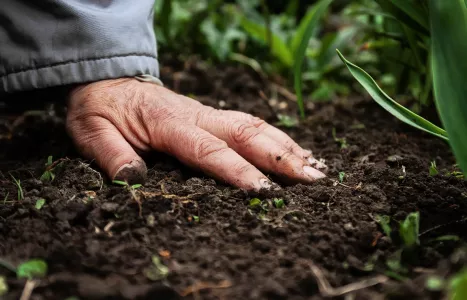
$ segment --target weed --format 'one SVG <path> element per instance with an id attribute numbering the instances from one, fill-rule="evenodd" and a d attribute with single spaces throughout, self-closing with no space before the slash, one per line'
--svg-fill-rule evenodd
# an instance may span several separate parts
<path id="1" fill-rule="evenodd" d="M 341 182 L 342 184 L 346 175 L 345 172 L 339 172 L 338 176 L 340 184 Z"/>
<path id="2" fill-rule="evenodd" d="M 429 168 L 429 174 L 430 176 L 434 176 L 439 174 L 439 171 L 437 169 L 436 162 L 434 161 L 432 161 Z"/>
<path id="3" fill-rule="evenodd" d="M 20 180 L 15 178 L 14 176 L 10 174 L 14 182 L 14 183 L 17 187 L 17 197 L 18 201 L 22 201 L 24 199 L 24 195 Z"/>
<path id="4" fill-rule="evenodd" d="M 399 232 L 401 238 L 403 242 L 405 247 L 412 248 L 420 244 L 419 235 L 419 226 L 420 216 L 418 211 L 414 213 L 410 213 L 402 223 L 401 221 Z"/>
<path id="5" fill-rule="evenodd" d="M 45 205 L 46 201 L 45 199 L 41 198 L 37 200 L 35 204 L 35 207 L 37 210 L 41 210 L 44 205 Z"/>
<path id="6" fill-rule="evenodd" d="M 256 198 L 252 198 L 251 200 L 250 198 L 249 205 L 247 205 L 251 208 L 257 207 L 261 205 L 262 201 L 260 199 Z"/>
<path id="7" fill-rule="evenodd" d="M 334 127 L 332 130 L 332 136 L 334 140 L 334 141 L 340 145 L 340 149 L 344 149 L 348 148 L 348 145 L 345 137 L 343 138 L 338 138 L 336 133 L 336 129 Z"/>

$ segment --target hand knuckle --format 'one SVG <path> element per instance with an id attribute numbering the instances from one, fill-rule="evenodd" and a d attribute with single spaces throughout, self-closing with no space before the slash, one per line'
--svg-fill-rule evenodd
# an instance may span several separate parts
<path id="1" fill-rule="evenodd" d="M 253 167 L 253 166 L 249 164 L 244 162 L 239 162 L 241 163 L 236 163 L 233 167 L 233 172 L 235 175 L 236 176 L 241 176 L 251 171 Z"/>
<path id="2" fill-rule="evenodd" d="M 197 139 L 196 138 L 195 147 L 195 151 L 197 160 L 200 161 L 205 160 L 212 156 L 220 153 L 228 149 L 228 147 L 226 143 L 222 141 L 218 141 L 210 137 L 201 137 Z"/>
<path id="3" fill-rule="evenodd" d="M 244 144 L 250 142 L 253 138 L 257 136 L 258 133 L 255 127 L 249 123 L 246 123 L 242 121 L 238 121 L 233 123 L 230 130 L 231 140 L 232 140 L 237 144 Z"/>

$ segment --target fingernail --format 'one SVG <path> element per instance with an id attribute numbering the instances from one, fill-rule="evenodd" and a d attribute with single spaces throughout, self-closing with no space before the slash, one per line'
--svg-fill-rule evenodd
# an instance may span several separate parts
<path id="1" fill-rule="evenodd" d="M 122 165 L 117 171 L 115 177 L 114 175 L 114 180 L 126 181 L 129 185 L 138 183 L 142 184 L 146 181 L 147 171 L 146 164 L 142 161 L 138 160 L 134 160 L 129 163 Z"/>
<path id="2" fill-rule="evenodd" d="M 304 165 L 303 170 L 306 174 L 314 179 L 318 179 L 325 178 L 326 176 L 326 175 L 319 171 L 309 166 L 305 166 Z"/>
<path id="3" fill-rule="evenodd" d="M 315 157 L 310 157 L 309 156 L 308 161 L 313 168 L 320 170 L 324 170 L 328 168 L 326 164 L 325 164 L 321 161 L 314 158 Z"/>

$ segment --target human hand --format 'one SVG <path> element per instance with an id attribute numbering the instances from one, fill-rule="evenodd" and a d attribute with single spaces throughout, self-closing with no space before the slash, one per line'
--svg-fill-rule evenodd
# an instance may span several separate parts
<path id="1" fill-rule="evenodd" d="M 95 82 L 79 86 L 72 90 L 70 94 L 67 116 L 67 129 L 79 150 L 84 156 L 95 161 L 112 179 L 125 180 L 132 184 L 143 182 L 147 172 L 146 165 L 137 152 L 155 150 L 172 155 L 182 162 L 228 183 L 247 190 L 257 190 L 271 187 L 271 182 L 259 169 L 296 182 L 308 183 L 326 176 L 319 169 L 324 170 L 326 166 L 312 157 L 311 152 L 303 149 L 283 132 L 260 119 L 241 112 L 217 110 L 203 105 L 197 101 L 177 94 L 161 86 L 128 78 Z"/>

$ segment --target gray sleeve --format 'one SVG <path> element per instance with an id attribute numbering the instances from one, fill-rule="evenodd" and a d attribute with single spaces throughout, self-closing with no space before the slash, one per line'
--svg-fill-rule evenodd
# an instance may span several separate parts
<path id="1" fill-rule="evenodd" d="M 153 28 L 153 12 L 154 0 L 1 0 L 0 11 L 0 93 L 21 91 L 116 78 L 143 75 L 158 77 L 159 73 L 156 49 L 156 41 Z"/>

